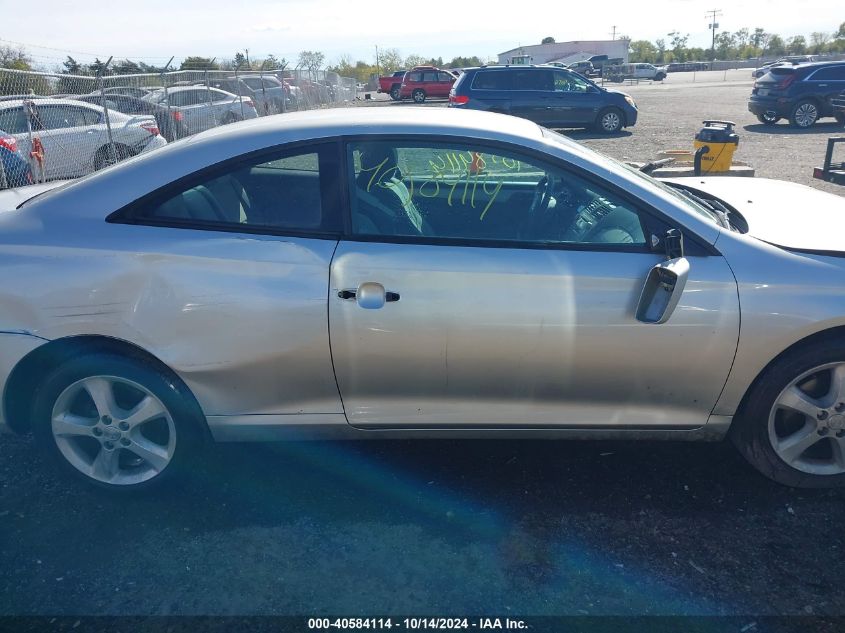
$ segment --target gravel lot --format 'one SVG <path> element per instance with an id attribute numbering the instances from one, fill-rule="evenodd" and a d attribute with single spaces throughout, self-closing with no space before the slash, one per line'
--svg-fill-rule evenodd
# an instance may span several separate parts
<path id="1" fill-rule="evenodd" d="M 845 615 L 845 575 L 842 528 L 845 523 L 845 491 L 796 491 L 767 481 L 746 465 L 728 444 L 452 441 L 224 445 L 211 449 L 207 467 L 184 488 L 154 497 L 118 500 L 56 478 L 37 456 L 30 437 L 0 437 L 0 614 L 324 614 L 347 615 L 594 614 Z M 628 133 L 608 139 L 577 131 L 572 136 L 619 158 L 635 159 L 665 148 L 689 147 L 704 117 L 736 120 L 741 136 L 738 158 L 754 164 L 761 176 L 784 178 L 836 190 L 813 182 L 809 171 L 821 160 L 825 138 L 837 130 L 827 123 L 803 134 L 784 126 L 763 130 L 745 109 L 749 80 L 704 82 L 700 73 L 695 84 L 672 75 L 665 85 L 626 86 L 642 107 L 642 121 Z"/>

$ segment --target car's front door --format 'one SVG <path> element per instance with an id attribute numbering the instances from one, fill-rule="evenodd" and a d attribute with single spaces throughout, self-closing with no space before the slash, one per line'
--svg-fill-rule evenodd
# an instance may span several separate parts
<path id="1" fill-rule="evenodd" d="M 549 123 L 552 113 L 553 76 L 551 70 L 543 68 L 521 68 L 517 70 L 511 70 L 511 109 L 510 114 L 528 119 L 542 125 Z"/>
<path id="2" fill-rule="evenodd" d="M 348 421 L 355 427 L 522 427 L 693 428 L 705 423 L 726 380 L 736 346 L 739 322 L 736 283 L 724 259 L 702 250 L 688 256 L 690 271 L 685 291 L 669 321 L 656 326 L 635 319 L 638 299 L 650 269 L 665 258 L 646 246 L 659 225 L 639 203 L 557 165 L 505 149 L 452 140 L 441 142 L 351 142 L 348 146 L 352 238 L 341 241 L 332 260 L 329 297 L 329 321 L 334 368 Z"/>
<path id="3" fill-rule="evenodd" d="M 589 82 L 576 74 L 562 71 L 554 71 L 554 87 L 549 96 L 550 109 L 546 121 L 546 126 L 590 125 L 595 121 L 601 104 L 602 96 L 599 90 Z"/>

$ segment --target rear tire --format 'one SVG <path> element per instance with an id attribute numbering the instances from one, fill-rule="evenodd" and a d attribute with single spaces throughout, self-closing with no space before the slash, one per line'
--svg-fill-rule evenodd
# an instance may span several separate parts
<path id="1" fill-rule="evenodd" d="M 612 134 L 617 133 L 624 127 L 624 115 L 622 111 L 614 107 L 606 108 L 600 112 L 595 122 L 594 127 L 597 131 L 607 134 Z"/>
<path id="2" fill-rule="evenodd" d="M 809 129 L 816 123 L 820 115 L 817 104 L 811 100 L 803 100 L 796 104 L 792 111 L 790 118 L 791 125 L 799 129 Z"/>
<path id="3" fill-rule="evenodd" d="M 800 488 L 828 488 L 845 486 L 845 343 L 826 338 L 786 354 L 765 370 L 749 391 L 730 428 L 730 438 L 739 451 L 760 473 L 779 483 Z"/>
<path id="4" fill-rule="evenodd" d="M 125 159 L 132 156 L 132 152 L 128 146 L 118 143 L 114 143 L 114 155 L 112 155 L 111 146 L 107 144 L 98 149 L 95 154 L 93 164 L 96 171 L 112 165 Z"/>
<path id="5" fill-rule="evenodd" d="M 36 391 L 32 412 L 32 429 L 39 447 L 50 462 L 62 472 L 95 486 L 122 494 L 154 488 L 185 475 L 205 444 L 205 419 L 194 398 L 178 378 L 150 363 L 106 352 L 93 352 L 72 357 L 50 372 Z"/>
<path id="6" fill-rule="evenodd" d="M 389 93 L 391 99 L 395 101 L 399 101 L 401 100 L 400 91 L 400 86 L 396 85 L 391 88 L 391 89 Z"/>
<path id="7" fill-rule="evenodd" d="M 420 89 L 413 90 L 412 97 L 414 102 L 420 104 L 425 102 L 426 98 L 426 94 L 424 90 Z"/>

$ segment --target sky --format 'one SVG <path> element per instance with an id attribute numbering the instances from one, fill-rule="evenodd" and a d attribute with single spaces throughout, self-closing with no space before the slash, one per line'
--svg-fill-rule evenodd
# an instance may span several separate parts
<path id="1" fill-rule="evenodd" d="M 720 30 L 760 27 L 786 37 L 819 31 L 834 32 L 845 19 L 845 4 L 840 0 L 815 0 L 812 10 L 804 11 L 792 0 L 736 0 L 707 4 L 694 0 L 604 0 L 593 9 L 588 2 L 527 2 L 522 5 L 512 0 L 404 2 L 393 0 L 290 0 L 238 2 L 234 0 L 145 0 L 140 3 L 72 3 L 54 0 L 39 0 L 31 6 L 36 7 L 38 19 L 17 0 L 0 0 L 0 45 L 24 46 L 39 66 L 54 68 L 69 54 L 82 62 L 92 61 L 94 56 L 122 58 L 162 65 L 173 55 L 177 61 L 189 55 L 229 58 L 248 47 L 250 58 L 261 58 L 269 54 L 295 62 L 300 50 L 321 50 L 330 64 L 344 55 L 374 63 L 376 48 L 398 48 L 403 55 L 416 54 L 448 60 L 457 55 L 489 58 L 516 46 L 539 43 L 544 36 L 553 36 L 557 41 L 610 39 L 614 25 L 618 34 L 652 41 L 676 30 L 689 35 L 689 46 L 710 47 L 707 9 L 721 9 Z"/>

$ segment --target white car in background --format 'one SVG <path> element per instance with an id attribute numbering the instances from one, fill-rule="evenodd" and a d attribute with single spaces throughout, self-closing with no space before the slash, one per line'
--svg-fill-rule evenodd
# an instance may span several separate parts
<path id="1" fill-rule="evenodd" d="M 258 114 L 253 100 L 248 97 L 242 97 L 219 89 L 202 86 L 178 86 L 170 88 L 157 90 L 144 97 L 143 99 L 168 107 L 173 111 L 180 113 L 182 119 L 191 135 L 223 124 L 227 124 L 246 119 L 258 118 Z"/>
<path id="2" fill-rule="evenodd" d="M 22 155 L 29 156 L 39 141 L 43 149 L 43 178 L 49 180 L 75 178 L 100 169 L 119 160 L 166 145 L 167 141 L 161 135 L 154 117 L 146 115 L 129 115 L 109 110 L 109 118 L 115 150 L 110 147 L 104 108 L 75 100 L 55 99 L 33 100 L 16 100 L 0 102 L 0 129 L 15 137 Z M 33 165 L 33 177 L 39 170 Z"/>

